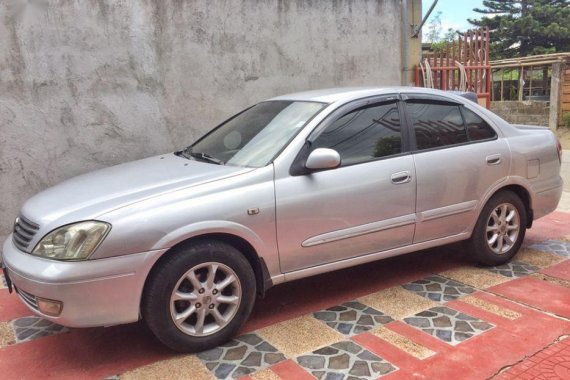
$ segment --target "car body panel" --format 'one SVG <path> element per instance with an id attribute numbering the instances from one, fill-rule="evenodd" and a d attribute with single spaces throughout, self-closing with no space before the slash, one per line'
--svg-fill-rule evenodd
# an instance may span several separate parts
<path id="1" fill-rule="evenodd" d="M 287 272 L 340 260 L 352 257 L 411 244 L 413 239 L 415 224 L 415 202 L 416 186 L 413 159 L 410 154 L 314 173 L 309 175 L 293 176 L 277 179 L 275 183 L 277 219 L 277 232 L 282 272 Z M 391 180 L 392 174 L 406 171 L 411 173 L 412 180 L 406 183 L 395 185 Z"/>
<path id="2" fill-rule="evenodd" d="M 479 201 L 490 187 L 505 180 L 509 172 L 510 160 L 509 148 L 503 138 L 430 151 L 417 152 L 413 155 L 416 168 L 418 189 L 417 194 L 417 211 L 419 221 L 414 239 L 414 243 L 453 235 L 467 231 L 473 220 L 477 218 Z M 500 163 L 491 165 L 486 162 L 486 158 L 495 155 L 500 155 Z M 454 157 L 453 161 L 449 159 L 450 155 Z"/>

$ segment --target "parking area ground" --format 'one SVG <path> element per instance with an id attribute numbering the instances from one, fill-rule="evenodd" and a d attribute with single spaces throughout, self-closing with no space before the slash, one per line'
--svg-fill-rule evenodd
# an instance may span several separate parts
<path id="1" fill-rule="evenodd" d="M 0 288 L 0 373 L 3 379 L 57 378 L 62 379 L 161 379 L 165 378 L 204 379 L 222 378 L 273 379 L 458 379 L 519 378 L 570 379 L 570 339 L 563 340 L 570 332 L 570 226 L 570 213 L 556 212 L 536 222 L 527 235 L 523 249 L 510 264 L 493 268 L 484 268 L 473 265 L 460 244 L 424 251 L 305 279 L 272 288 L 264 299 L 258 300 L 252 316 L 239 337 L 224 346 L 194 355 L 177 355 L 162 347 L 141 324 L 89 329 L 66 329 L 32 316 L 15 295 Z"/>

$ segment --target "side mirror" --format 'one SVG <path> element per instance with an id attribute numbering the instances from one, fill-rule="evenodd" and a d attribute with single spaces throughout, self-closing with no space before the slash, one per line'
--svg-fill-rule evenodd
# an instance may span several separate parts
<path id="1" fill-rule="evenodd" d="M 335 168 L 339 166 L 341 162 L 340 156 L 338 152 L 332 149 L 324 148 L 318 148 L 310 153 L 306 161 L 305 168 L 312 170 L 322 170 L 331 169 Z"/>

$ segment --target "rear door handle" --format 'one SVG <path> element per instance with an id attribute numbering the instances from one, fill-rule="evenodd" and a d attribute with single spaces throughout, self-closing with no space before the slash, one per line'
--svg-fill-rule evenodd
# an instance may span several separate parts
<path id="1" fill-rule="evenodd" d="M 404 184 L 410 182 L 412 178 L 409 171 L 403 171 L 401 172 L 395 173 L 391 175 L 391 182 L 394 184 Z"/>
<path id="2" fill-rule="evenodd" d="M 495 154 L 493 155 L 487 156 L 486 159 L 487 164 L 492 166 L 493 165 L 497 165 L 501 163 L 501 154 Z"/>

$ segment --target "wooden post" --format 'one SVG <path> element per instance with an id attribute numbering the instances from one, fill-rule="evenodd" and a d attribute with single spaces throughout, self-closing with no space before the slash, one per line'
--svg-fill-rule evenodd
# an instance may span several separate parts
<path id="1" fill-rule="evenodd" d="M 521 66 L 519 70 L 519 80 L 518 97 L 518 101 L 523 101 L 524 85 L 524 66 Z"/>
<path id="2" fill-rule="evenodd" d="M 561 88 L 562 80 L 563 64 L 559 62 L 552 64 L 552 74 L 550 88 L 550 97 L 549 120 L 549 128 L 555 132 L 558 127 L 558 123 L 560 119 L 560 115 L 562 92 Z"/>
<path id="3" fill-rule="evenodd" d="M 504 101 L 504 68 L 502 68 L 501 70 L 500 68 L 501 78 L 501 84 L 500 97 L 500 101 Z"/>

